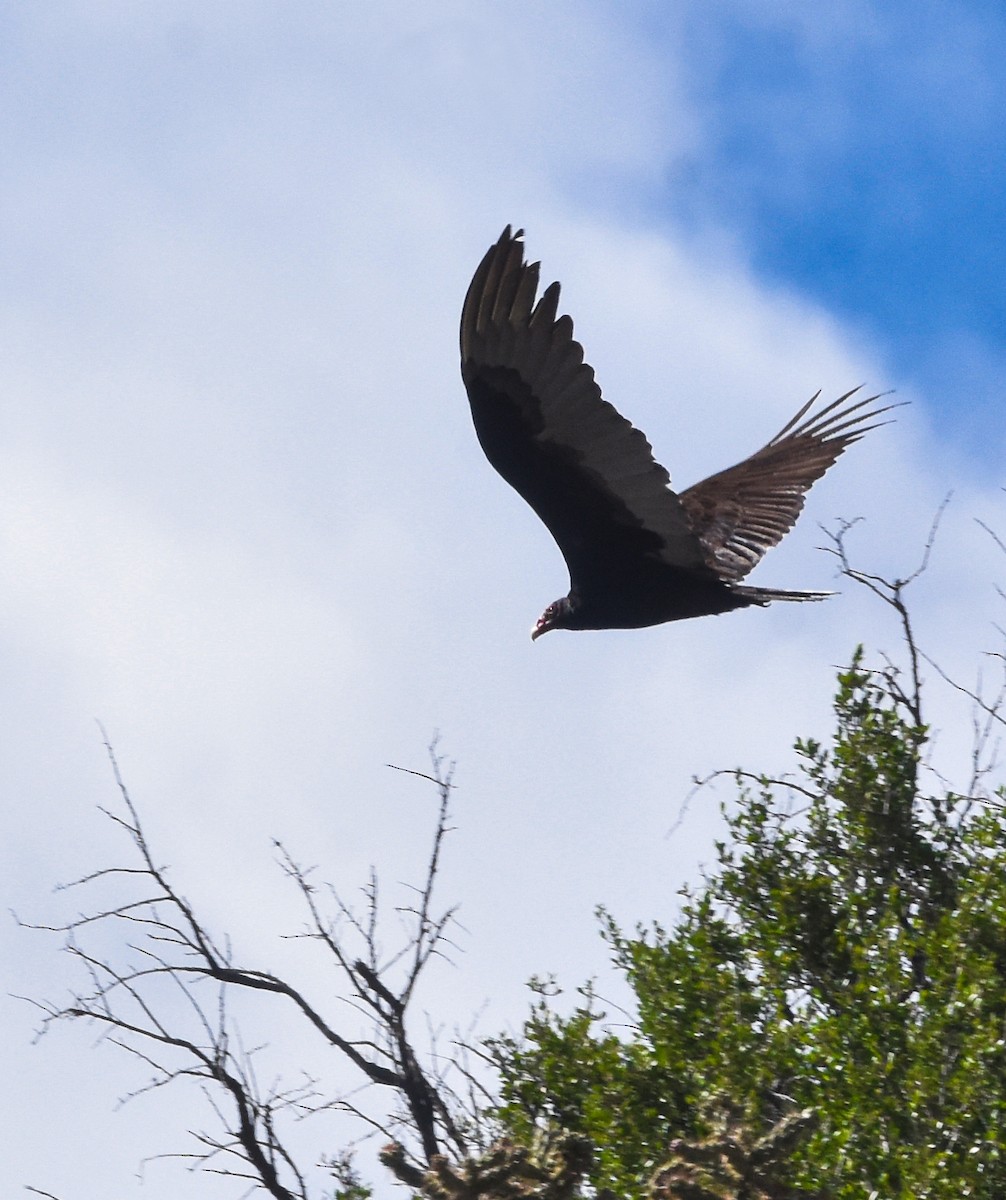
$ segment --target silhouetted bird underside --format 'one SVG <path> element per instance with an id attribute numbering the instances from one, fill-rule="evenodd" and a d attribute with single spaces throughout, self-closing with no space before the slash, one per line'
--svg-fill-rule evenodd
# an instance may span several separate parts
<path id="1" fill-rule="evenodd" d="M 812 413 L 818 392 L 762 450 L 677 495 L 663 466 L 654 461 L 648 439 L 605 401 L 574 335 L 570 316 L 556 317 L 560 286 L 554 281 L 536 303 L 540 264 L 524 262 L 522 230 L 512 234 L 509 225 L 478 267 L 465 298 L 460 327 L 461 368 L 479 441 L 491 464 L 531 506 L 552 533 L 571 574 L 569 595 L 550 604 L 533 628 L 532 639 L 553 629 L 636 628 L 779 601 L 821 600 L 831 593 L 752 587 L 740 582 L 797 521 L 807 492 L 850 444 L 877 425 L 875 418 L 893 406 L 872 408 L 879 395 L 847 403 L 858 388 Z"/>

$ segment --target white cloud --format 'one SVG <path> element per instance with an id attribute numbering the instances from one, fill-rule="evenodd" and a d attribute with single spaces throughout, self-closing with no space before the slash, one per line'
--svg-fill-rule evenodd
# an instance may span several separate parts
<path id="1" fill-rule="evenodd" d="M 0 460 L 0 656 L 5 665 L 6 844 L 26 848 L 8 876 L 21 914 L 59 911 L 45 887 L 105 862 L 115 843 L 91 809 L 116 800 L 91 719 L 105 720 L 152 835 L 193 896 L 244 945 L 297 924 L 295 906 L 269 864 L 274 834 L 352 893 L 373 860 L 389 882 L 416 877 L 425 862 L 431 798 L 384 762 L 420 768 L 434 728 L 461 765 L 444 896 L 462 898 L 469 953 L 429 1000 L 451 1022 L 493 996 L 487 1029 L 521 1018 L 521 980 L 554 969 L 573 985 L 603 965 L 590 910 L 605 901 L 625 922 L 672 914 L 676 889 L 711 852 L 716 802 L 697 798 L 681 830 L 666 839 L 692 775 L 720 766 L 785 767 L 793 735 L 826 733 L 833 671 L 861 637 L 892 646 L 892 627 L 854 592 L 823 606 L 771 610 L 629 634 L 526 636 L 534 616 L 566 587 L 561 558 L 538 521 L 481 458 L 457 373 L 456 320 L 469 273 L 506 220 L 527 223 L 529 251 L 563 290 L 606 394 L 644 430 L 681 485 L 751 452 L 819 385 L 830 395 L 863 380 L 886 387 L 881 350 L 791 293 L 762 286 L 730 230 L 700 240 L 638 227 L 612 204 L 612 187 L 625 189 L 625 210 L 703 133 L 702 113 L 680 92 L 678 62 L 597 9 L 442 5 L 421 12 L 389 3 L 343 13 L 324 5 L 139 8 L 112 3 L 67 8 L 60 23 L 22 16 L 12 54 L 24 94 L 2 205 L 15 241 L 0 306 L 15 336 L 2 370 L 5 407 Z M 180 1145 L 186 1114 L 158 1097 L 122 1118 L 106 1111 L 134 1077 L 68 1030 L 42 1050 L 27 1050 L 25 1010 L 10 1010 L 7 1076 L 33 1080 L 4 1121 L 17 1149 L 9 1177 L 68 1195 L 125 1194 L 140 1156 Z M 758 575 L 782 586 L 829 586 L 814 520 L 866 514 L 861 544 L 881 569 L 910 562 L 952 474 L 924 424 L 925 396 L 855 448 L 814 493 L 804 521 Z M 972 487 L 954 506 L 921 605 L 925 633 L 958 664 L 987 644 L 985 626 L 960 620 L 1000 565 L 968 523 L 973 511 L 1006 526 L 996 492 Z M 21 967 L 14 991 L 60 993 L 64 967 L 9 928 L 4 949 Z M 143 1196 L 177 1195 L 179 1177 L 166 1167 L 149 1173 Z M 57 1101 L 66 1144 L 55 1144 L 44 1119 Z"/>

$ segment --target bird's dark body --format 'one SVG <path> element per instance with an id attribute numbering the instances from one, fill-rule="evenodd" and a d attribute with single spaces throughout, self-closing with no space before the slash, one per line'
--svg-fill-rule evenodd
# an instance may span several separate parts
<path id="1" fill-rule="evenodd" d="M 707 615 L 716 615 L 758 603 L 756 599 L 731 591 L 722 581 L 698 579 L 683 570 L 655 563 L 650 569 L 638 569 L 619 578 L 617 585 L 589 597 L 590 603 L 582 605 L 575 589 L 570 594 L 571 612 L 560 627 L 575 630 L 629 629 L 640 628 Z"/>
<path id="2" fill-rule="evenodd" d="M 495 368 L 470 381 L 468 387 L 475 430 L 487 458 L 503 478 L 514 485 L 555 535 L 557 541 L 576 558 L 579 588 L 571 596 L 572 610 L 564 628 L 576 629 L 639 628 L 748 606 L 754 601 L 733 592 L 708 568 L 682 569 L 659 560 L 660 538 L 640 522 L 625 505 L 613 505 L 602 481 L 591 478 L 570 448 L 551 445 L 540 437 L 544 427 L 539 405 L 519 376 L 509 368 Z"/>
<path id="3" fill-rule="evenodd" d="M 646 438 L 603 399 L 566 316 L 556 317 L 559 287 L 552 283 L 535 305 L 539 264 L 525 264 L 520 233 L 512 236 L 509 227 L 484 258 L 468 290 L 461 322 L 462 373 L 478 438 L 489 461 L 540 516 L 562 551 L 570 571 L 570 594 L 547 608 L 532 636 L 553 629 L 636 628 L 783 600 L 821 599 L 822 594 L 750 587 L 739 582 L 770 546 L 776 544 L 800 514 L 806 490 L 868 426 L 862 422 L 878 414 L 868 399 L 840 408 L 851 392 L 799 424 L 815 401 L 811 400 L 772 441 L 750 458 L 678 495 L 671 490 L 668 472 L 654 460 Z"/>

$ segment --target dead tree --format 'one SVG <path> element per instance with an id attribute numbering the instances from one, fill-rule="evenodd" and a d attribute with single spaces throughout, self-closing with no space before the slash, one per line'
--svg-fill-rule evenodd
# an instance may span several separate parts
<path id="1" fill-rule="evenodd" d="M 201 1086 L 215 1114 L 216 1127 L 196 1133 L 197 1148 L 184 1155 L 193 1167 L 246 1181 L 278 1200 L 307 1200 L 316 1195 L 283 1139 L 292 1119 L 324 1108 L 354 1112 L 394 1142 L 399 1164 L 423 1177 L 433 1161 L 466 1160 L 481 1149 L 478 1105 L 469 1102 L 480 1084 L 459 1064 L 460 1089 L 435 1055 L 422 1062 L 410 1025 L 410 1004 L 429 961 L 447 950 L 456 909 L 435 907 L 434 892 L 449 824 L 452 770 L 431 746 L 432 773 L 409 772 L 431 782 L 439 794 L 439 808 L 424 881 L 404 908 L 407 930 L 404 946 L 382 958 L 378 943 L 378 882 L 372 871 L 360 914 L 331 887 L 322 888 L 279 842 L 278 862 L 303 899 L 308 919 L 300 935 L 318 942 L 333 959 L 345 983 L 342 998 L 370 1019 L 371 1034 L 360 1039 L 340 1030 L 329 1009 L 286 978 L 237 962 L 227 940 L 218 938 L 158 862 L 106 738 L 105 743 L 122 803 L 122 811 L 101 810 L 129 836 L 133 861 L 89 873 L 65 887 L 92 895 L 99 884 L 128 893 L 108 906 L 95 907 L 61 926 L 29 925 L 61 934 L 65 951 L 82 967 L 87 981 L 65 1005 L 33 1000 L 43 1013 L 39 1037 L 57 1022 L 83 1021 L 101 1026 L 105 1038 L 137 1058 L 154 1076 L 139 1092 L 194 1081 Z M 256 1078 L 254 1053 L 245 1052 L 231 1002 L 236 994 L 280 997 L 359 1073 L 363 1084 L 390 1092 L 386 1120 L 366 1116 L 353 1100 L 323 1094 L 314 1077 L 262 1091 Z M 354 1177 L 348 1159 L 335 1157 L 325 1163 L 342 1183 Z M 114 954 L 98 954 L 91 946 L 111 940 L 120 948 Z"/>

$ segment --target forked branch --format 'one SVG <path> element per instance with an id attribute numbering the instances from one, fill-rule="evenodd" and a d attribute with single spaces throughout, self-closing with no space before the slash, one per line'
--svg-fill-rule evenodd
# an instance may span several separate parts
<path id="1" fill-rule="evenodd" d="M 195 1134 L 198 1150 L 182 1155 L 201 1169 L 249 1181 L 277 1200 L 311 1200 L 310 1186 L 285 1145 L 281 1131 L 287 1120 L 331 1108 L 363 1114 L 350 1100 L 322 1092 L 313 1078 L 291 1087 L 280 1083 L 264 1094 L 256 1083 L 253 1053 L 242 1051 L 240 1031 L 229 1010 L 228 997 L 239 992 L 280 997 L 360 1073 L 366 1086 L 376 1085 L 395 1093 L 397 1114 L 373 1125 L 402 1146 L 402 1153 L 422 1172 L 444 1151 L 463 1156 L 469 1152 L 453 1093 L 442 1088 L 437 1068 L 424 1066 L 410 1027 L 410 1003 L 423 970 L 446 945 L 455 910 L 435 908 L 435 888 L 450 817 L 451 770 L 431 746 L 432 774 L 426 776 L 438 789 L 439 807 L 424 883 L 414 891 L 419 899 L 402 909 L 409 918 L 404 945 L 382 962 L 378 944 L 378 892 L 376 875 L 364 890 L 367 912 L 361 919 L 329 888 L 335 912 L 329 915 L 307 871 L 279 844 L 280 865 L 297 887 L 307 907 L 307 927 L 299 936 L 319 942 L 334 958 L 346 984 L 342 999 L 370 1018 L 374 1034 L 363 1040 L 349 1035 L 327 1011 L 332 999 L 315 1000 L 305 988 L 275 973 L 237 962 L 227 941 L 216 938 L 155 857 L 106 736 L 105 745 L 123 808 L 104 814 L 128 835 L 137 862 L 95 870 L 65 887 L 90 893 L 99 882 L 127 892 L 114 902 L 93 907 L 62 925 L 29 926 L 62 934 L 66 951 L 83 967 L 86 983 L 64 1004 L 32 1000 L 42 1013 L 40 1037 L 56 1022 L 82 1019 L 99 1024 L 106 1039 L 141 1060 L 154 1076 L 139 1092 L 185 1080 L 197 1080 L 215 1116 L 216 1129 Z M 105 957 L 87 947 L 99 936 L 107 943 L 115 925 L 128 931 L 117 953 Z"/>

